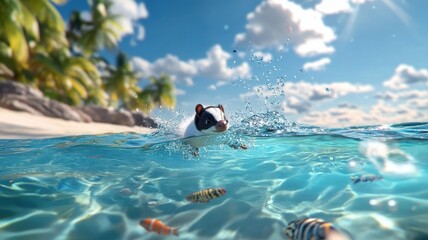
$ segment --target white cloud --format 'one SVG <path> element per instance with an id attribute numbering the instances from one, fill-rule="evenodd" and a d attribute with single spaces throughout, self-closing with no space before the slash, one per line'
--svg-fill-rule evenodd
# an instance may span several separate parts
<path id="1" fill-rule="evenodd" d="M 285 109 L 292 113 L 300 113 L 307 112 L 311 107 L 313 102 L 329 99 L 335 99 L 350 94 L 358 94 L 370 92 L 374 90 L 372 86 L 370 85 L 353 84 L 348 82 L 336 82 L 328 84 L 318 84 L 301 81 L 296 83 L 288 82 L 282 87 L 278 87 L 273 89 L 269 89 L 265 86 L 255 86 L 251 92 L 245 93 L 240 95 L 241 99 L 244 99 L 253 96 L 264 96 L 262 97 L 280 96 L 281 92 L 285 93 L 286 98 L 284 103 Z"/>
<path id="2" fill-rule="evenodd" d="M 186 91 L 183 90 L 178 88 L 175 88 L 175 93 L 174 91 L 175 96 L 181 96 L 186 94 Z"/>
<path id="3" fill-rule="evenodd" d="M 371 2 L 375 0 L 351 0 L 352 3 L 357 5 L 364 4 L 367 2 Z"/>
<path id="4" fill-rule="evenodd" d="M 145 30 L 143 26 L 137 23 L 138 20 L 148 18 L 148 12 L 144 3 L 137 3 L 136 0 L 111 0 L 112 4 L 109 9 L 109 13 L 113 15 L 117 15 L 117 21 L 122 29 L 118 30 L 115 26 L 111 26 L 111 30 L 116 32 L 120 38 L 126 35 L 134 33 L 134 28 L 137 29 L 138 33 L 137 39 L 142 41 L 145 36 Z M 81 11 L 81 18 L 86 21 L 91 21 L 91 14 L 87 11 Z M 100 11 L 105 13 L 106 9 L 100 7 L 99 11 Z M 102 4 L 98 6 L 103 6 Z"/>
<path id="5" fill-rule="evenodd" d="M 428 99 L 414 99 L 398 104 L 392 104 L 382 100 L 378 101 L 366 111 L 352 105 L 343 104 L 323 111 L 314 111 L 299 119 L 298 122 L 320 126 L 337 127 L 363 125 L 369 125 L 388 124 L 409 122 L 413 122 L 417 121 L 421 122 L 428 121 L 428 111 L 422 111 L 424 110 L 428 110 Z"/>
<path id="6" fill-rule="evenodd" d="M 313 9 L 304 9 L 299 5 L 288 0 L 267 0 L 258 5 L 255 10 L 247 15 L 248 22 L 246 26 L 246 32 L 237 34 L 234 40 L 238 43 L 246 43 L 250 41 L 258 48 L 275 47 L 282 45 L 290 40 L 294 45 L 294 49 L 296 53 L 303 57 L 320 55 L 321 54 L 330 54 L 334 52 L 334 48 L 328 44 L 337 39 L 333 29 L 325 25 L 323 21 L 323 14 Z"/>
<path id="7" fill-rule="evenodd" d="M 329 109 L 325 111 L 318 111 L 312 112 L 305 116 L 299 119 L 298 122 L 317 126 L 332 127 L 336 127 L 353 126 L 360 125 L 371 124 L 376 121 L 375 118 L 358 108 L 349 108 L 342 106 L 340 107 L 334 107 Z"/>
<path id="8" fill-rule="evenodd" d="M 350 5 L 349 0 L 322 0 L 320 3 L 315 6 L 315 9 L 319 12 L 326 15 L 342 13 L 348 13 L 352 12 L 352 9 Z"/>
<path id="9" fill-rule="evenodd" d="M 424 121 L 428 121 L 428 115 L 426 112 L 422 112 L 418 109 L 411 105 L 411 100 L 401 104 L 391 104 L 384 102 L 386 101 L 379 100 L 375 105 L 370 108 L 369 114 L 375 117 L 376 121 L 375 123 L 400 123 L 405 122 Z"/>
<path id="10" fill-rule="evenodd" d="M 219 87 L 221 87 L 227 84 L 229 82 L 224 81 L 220 81 L 215 84 L 211 84 L 208 88 L 208 89 L 213 90 L 215 90 Z"/>
<path id="11" fill-rule="evenodd" d="M 140 19 L 144 19 L 148 17 L 148 12 L 146 7 L 144 3 L 138 3 L 134 0 L 112 0 L 112 5 L 110 9 L 110 12 L 115 15 L 119 15 L 118 22 L 122 27 L 124 31 L 122 36 L 125 35 L 134 33 L 134 27 L 137 27 L 137 21 Z M 144 27 L 138 24 L 139 32 L 139 41 L 141 36 L 141 32 L 144 31 Z"/>
<path id="12" fill-rule="evenodd" d="M 414 106 L 419 109 L 424 110 L 428 110 L 428 98 L 423 98 L 425 99 L 415 99 L 409 100 L 408 104 L 411 106 Z"/>
<path id="13" fill-rule="evenodd" d="M 218 80 L 223 81 L 230 79 L 234 77 L 239 76 L 242 78 L 248 78 L 250 75 L 250 69 L 249 64 L 245 62 L 238 66 L 233 68 L 228 68 L 227 61 L 232 57 L 229 53 L 223 50 L 220 45 L 216 44 L 207 52 L 207 56 L 206 58 L 193 61 L 189 61 L 196 66 L 198 70 L 198 74 L 204 77 L 211 78 Z"/>
<path id="14" fill-rule="evenodd" d="M 428 70 L 426 69 L 421 69 L 417 70 L 412 66 L 404 64 L 400 64 L 395 70 L 395 72 L 393 76 L 388 80 L 383 83 L 386 87 L 393 89 L 403 89 L 407 88 L 411 84 L 424 83 L 428 85 Z"/>
<path id="15" fill-rule="evenodd" d="M 170 75 L 173 81 L 182 81 L 189 85 L 193 85 L 192 77 L 197 74 L 197 69 L 195 65 L 186 61 L 182 61 L 177 57 L 173 55 L 168 54 L 166 57 L 158 59 L 151 63 L 144 59 L 137 57 L 132 58 L 132 62 L 135 70 L 142 73 L 146 77 L 150 76 L 154 76 L 158 77 L 163 74 Z"/>
<path id="16" fill-rule="evenodd" d="M 428 91 L 418 90 L 409 90 L 409 91 L 389 92 L 391 91 L 382 92 L 375 95 L 376 98 L 388 101 L 406 100 L 413 99 L 428 99 Z"/>
<path id="17" fill-rule="evenodd" d="M 325 69 L 326 65 L 327 65 L 331 62 L 330 58 L 325 57 L 316 61 L 310 62 L 308 62 L 303 65 L 303 69 L 306 71 L 318 71 L 324 69 Z"/>
<path id="18" fill-rule="evenodd" d="M 193 77 L 202 77 L 222 82 L 236 78 L 250 78 L 250 69 L 249 64 L 245 62 L 233 68 L 228 67 L 227 62 L 231 57 L 231 55 L 223 50 L 220 45 L 215 45 L 207 52 L 207 56 L 204 58 L 194 60 L 192 59 L 184 61 L 173 55 L 168 54 L 166 57 L 158 59 L 151 63 L 144 59 L 135 56 L 132 60 L 135 70 L 142 72 L 146 76 L 159 76 L 162 74 L 170 75 L 174 81 L 183 81 L 188 85 L 193 85 Z M 219 83 L 214 86 L 222 86 Z"/>
<path id="19" fill-rule="evenodd" d="M 137 40 L 141 40 L 140 41 L 144 39 L 145 37 L 145 29 L 142 25 L 138 25 L 137 27 L 138 31 Z"/>

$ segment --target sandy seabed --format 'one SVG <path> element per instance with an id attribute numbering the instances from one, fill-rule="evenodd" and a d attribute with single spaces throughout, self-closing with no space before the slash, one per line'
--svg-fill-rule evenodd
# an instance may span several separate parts
<path id="1" fill-rule="evenodd" d="M 63 120 L 61 119 L 35 115 L 29 113 L 14 111 L 2 108 L 0 108 L 0 139 L 23 139 L 46 138 L 66 136 L 101 134 L 112 133 L 133 132 L 143 134 L 147 134 L 152 132 L 155 130 L 148 128 L 135 126 L 131 127 L 119 125 L 100 123 L 85 123 Z"/>

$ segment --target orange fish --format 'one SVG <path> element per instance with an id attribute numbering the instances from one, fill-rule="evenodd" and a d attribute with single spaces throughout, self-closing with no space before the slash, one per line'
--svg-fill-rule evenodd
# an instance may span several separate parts
<path id="1" fill-rule="evenodd" d="M 174 234 L 172 235 L 178 236 L 178 230 L 177 228 L 173 228 L 166 225 L 161 221 L 157 219 L 151 218 L 147 218 L 145 219 L 140 221 L 140 225 L 145 228 L 148 232 L 155 232 L 161 235 L 169 235 Z"/>

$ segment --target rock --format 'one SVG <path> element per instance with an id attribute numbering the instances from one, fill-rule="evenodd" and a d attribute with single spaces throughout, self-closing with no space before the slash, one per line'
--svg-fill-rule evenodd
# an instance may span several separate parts
<path id="1" fill-rule="evenodd" d="M 23 85 L 17 82 L 8 80 L 4 80 L 6 81 L 0 81 L 0 96 L 2 96 L 8 94 L 18 95 L 25 96 L 30 96 L 39 98 L 43 98 L 44 97 L 43 93 L 39 90 L 31 87 L 32 86 Z"/>
<path id="2" fill-rule="evenodd" d="M 62 103 L 46 98 L 41 91 L 16 82 L 5 80 L 7 81 L 0 81 L 0 107 L 8 108 L 8 109 L 28 112 L 34 114 L 80 122 L 91 122 L 91 118 L 85 114 L 77 111 L 72 107 Z"/>
<path id="3" fill-rule="evenodd" d="M 134 124 L 134 119 L 131 113 L 131 112 L 124 110 L 117 110 L 110 108 L 102 107 L 94 105 L 87 105 L 89 106 L 84 106 L 79 109 L 89 116 L 91 116 L 92 121 L 97 122 L 124 125 L 129 126 L 133 126 Z"/>
<path id="4" fill-rule="evenodd" d="M 132 115 L 134 119 L 135 125 L 138 126 L 152 128 L 157 128 L 158 126 L 158 124 L 152 119 L 146 116 L 143 113 L 139 112 L 134 112 L 136 111 L 132 112 Z"/>
<path id="5" fill-rule="evenodd" d="M 58 118 L 80 122 L 97 122 L 115 124 L 130 126 L 139 126 L 153 128 L 159 127 L 153 120 L 140 112 L 131 112 L 123 109 L 117 110 L 110 108 L 93 105 L 91 105 L 80 107 L 73 107 L 45 97 L 40 90 L 12 81 L 6 80 L 4 81 L 0 81 L 0 107 L 20 111 L 24 111 L 32 114 Z"/>

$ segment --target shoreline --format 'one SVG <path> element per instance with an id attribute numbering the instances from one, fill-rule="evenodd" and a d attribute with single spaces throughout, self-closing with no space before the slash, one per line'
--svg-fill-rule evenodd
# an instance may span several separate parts
<path id="1" fill-rule="evenodd" d="M 120 125 L 93 122 L 89 123 L 85 123 L 65 120 L 57 118 L 35 115 L 25 112 L 15 111 L 3 108 L 0 108 L 0 139 L 36 139 L 83 135 L 95 135 L 111 133 L 117 133 L 132 132 L 140 134 L 148 134 L 154 132 L 156 129 L 135 126 L 131 127 Z"/>

